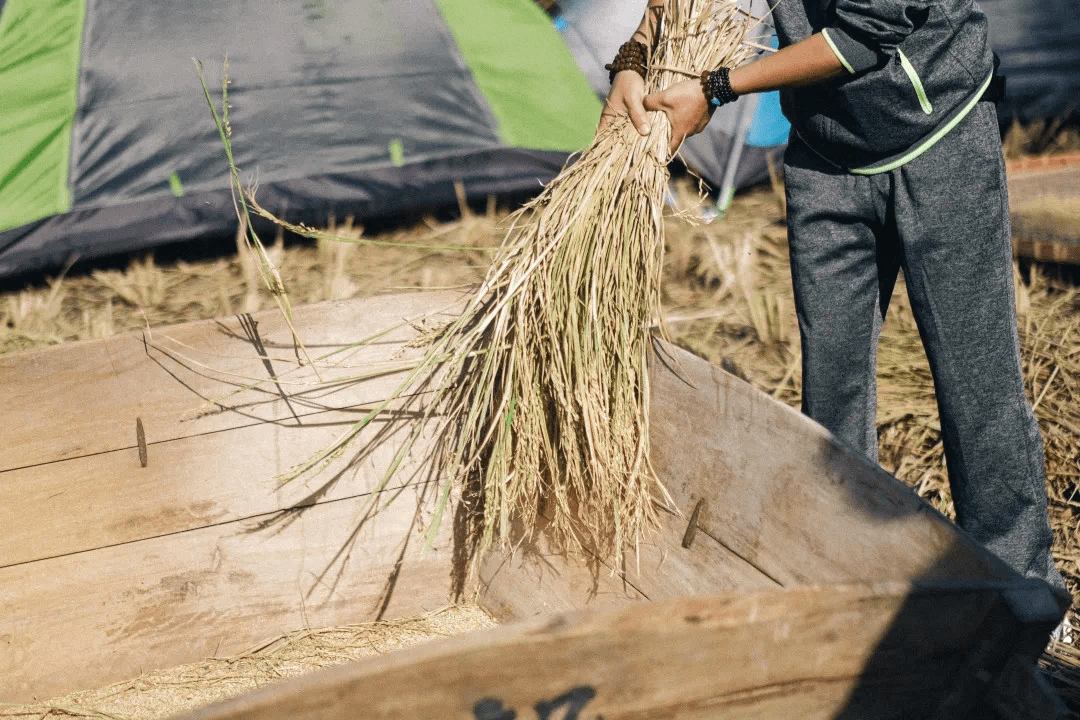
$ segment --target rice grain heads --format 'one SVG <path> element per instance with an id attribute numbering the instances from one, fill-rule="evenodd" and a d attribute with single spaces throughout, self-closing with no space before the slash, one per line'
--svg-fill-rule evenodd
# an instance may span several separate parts
<path id="1" fill-rule="evenodd" d="M 483 282 L 455 320 L 441 330 L 398 390 L 398 400 L 421 389 L 428 392 L 422 417 L 438 423 L 438 445 L 444 473 L 431 527 L 437 529 L 455 487 L 469 516 L 476 547 L 522 540 L 543 526 L 557 547 L 572 551 L 585 549 L 601 559 L 621 563 L 624 548 L 636 544 L 654 523 L 667 494 L 649 466 L 649 352 L 653 328 L 660 317 L 660 284 L 664 245 L 663 200 L 668 181 L 670 126 L 665 115 L 654 112 L 649 136 L 641 137 L 624 116 L 596 136 L 588 148 L 544 189 L 540 196 L 512 216 L 509 230 Z M 647 91 L 659 90 L 720 65 L 737 66 L 753 52 L 743 41 L 756 22 L 728 0 L 667 0 L 646 83 Z M 342 451 L 386 405 L 376 408 L 335 444 L 291 471 L 286 481 L 315 471 Z"/>

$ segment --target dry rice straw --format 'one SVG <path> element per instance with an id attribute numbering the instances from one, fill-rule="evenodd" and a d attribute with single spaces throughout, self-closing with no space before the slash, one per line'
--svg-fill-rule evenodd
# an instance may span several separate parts
<path id="1" fill-rule="evenodd" d="M 657 521 L 658 507 L 668 496 L 649 465 L 648 420 L 650 330 L 660 317 L 660 285 L 664 244 L 663 199 L 669 178 L 667 167 L 671 127 L 663 113 L 654 113 L 651 135 L 641 137 L 623 116 L 606 129 L 530 203 L 512 217 L 510 228 L 482 284 L 457 318 L 440 331 L 395 393 L 333 444 L 280 478 L 285 482 L 318 472 L 355 442 L 364 428 L 391 407 L 416 402 L 420 389 L 428 392 L 421 421 L 413 426 L 378 489 L 385 486 L 430 419 L 438 424 L 435 456 L 444 464 L 439 498 L 429 524 L 429 541 L 435 534 L 455 487 L 469 518 L 474 547 L 482 549 L 494 542 L 518 542 L 543 527 L 557 548 L 587 553 L 620 566 L 624 546 L 635 546 Z M 719 65 L 737 66 L 754 52 L 744 41 L 756 22 L 727 0 L 667 0 L 646 86 L 652 92 Z"/>

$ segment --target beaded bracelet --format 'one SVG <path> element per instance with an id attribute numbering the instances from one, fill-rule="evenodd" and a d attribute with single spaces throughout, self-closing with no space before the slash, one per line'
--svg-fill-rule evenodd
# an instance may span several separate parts
<path id="1" fill-rule="evenodd" d="M 647 56 L 646 48 L 642 43 L 632 40 L 621 45 L 614 61 L 604 66 L 609 72 L 609 82 L 613 83 L 616 74 L 624 70 L 632 70 L 637 72 L 644 80 L 646 76 Z"/>
<path id="2" fill-rule="evenodd" d="M 726 67 L 721 67 L 714 71 L 706 71 L 702 73 L 701 78 L 702 90 L 707 101 L 713 105 L 720 106 L 734 101 L 740 96 L 732 90 L 729 77 L 730 69 Z"/>

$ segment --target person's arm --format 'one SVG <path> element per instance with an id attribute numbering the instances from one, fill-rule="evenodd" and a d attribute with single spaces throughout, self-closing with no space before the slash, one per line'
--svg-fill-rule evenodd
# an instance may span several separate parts
<path id="1" fill-rule="evenodd" d="M 732 70 L 729 79 L 732 90 L 740 95 L 814 84 L 847 72 L 841 59 L 826 38 L 820 32 L 770 55 Z M 653 93 L 642 99 L 644 110 L 665 112 L 672 125 L 672 153 L 686 137 L 703 131 L 712 113 L 697 78 L 677 83 L 664 91 Z"/>
<path id="2" fill-rule="evenodd" d="M 604 130 L 617 115 L 628 115 L 639 132 L 644 135 L 649 133 L 646 113 L 642 104 L 645 94 L 644 80 L 633 70 L 624 70 L 615 75 L 599 121 L 598 131 Z M 656 34 L 663 7 L 663 0 L 649 0 L 641 22 L 631 39 L 640 42 L 651 50 L 655 46 Z"/>
<path id="3" fill-rule="evenodd" d="M 882 61 L 889 48 L 898 46 L 925 21 L 930 11 L 932 0 L 835 0 L 835 24 L 770 56 L 732 70 L 729 79 L 733 91 L 739 94 L 767 91 L 812 84 L 838 75 L 859 73 L 871 69 Z M 661 110 L 667 113 L 673 127 L 672 142 L 673 149 L 688 135 L 703 130 L 708 119 L 709 109 L 700 90 L 694 93 L 696 81 L 689 81 L 644 98 L 643 105 L 648 110 Z"/>
<path id="4" fill-rule="evenodd" d="M 813 84 L 846 73 L 845 68 L 837 55 L 821 33 L 815 33 L 809 37 L 778 52 L 732 70 L 729 77 L 732 90 L 739 95 L 777 90 Z"/>

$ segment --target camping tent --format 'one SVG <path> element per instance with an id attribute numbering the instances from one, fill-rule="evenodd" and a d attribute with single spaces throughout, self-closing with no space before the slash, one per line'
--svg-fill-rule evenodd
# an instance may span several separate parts
<path id="1" fill-rule="evenodd" d="M 235 227 L 222 149 L 198 85 L 191 57 L 208 61 L 211 85 L 220 81 L 218 62 L 227 53 L 231 62 L 234 141 L 241 170 L 258 176 L 262 204 L 293 219 L 319 223 L 333 214 L 365 217 L 433 207 L 453 200 L 452 181 L 461 180 L 471 196 L 534 190 L 590 139 L 607 81 L 603 66 L 637 21 L 645 0 L 561 0 L 564 44 L 532 0 L 187 0 L 181 4 L 130 0 L 0 0 L 0 277 L 61 264 L 74 255 L 86 258 L 230 231 Z M 1004 116 L 1053 117 L 1071 109 L 1080 95 L 1080 17 L 1072 11 L 1073 0 L 982 0 L 1009 83 L 1010 100 L 1001 108 Z M 719 186 L 734 138 L 747 139 L 734 181 L 739 186 L 765 177 L 767 155 L 779 153 L 787 128 L 774 95 L 721 108 L 705 133 L 688 141 L 684 154 L 703 175 Z M 747 134 L 739 131 L 740 118 L 752 120 Z"/>
<path id="2" fill-rule="evenodd" d="M 223 149 L 202 94 L 192 57 L 206 61 L 212 91 L 220 82 L 221 58 L 229 56 L 234 144 L 241 173 L 258 177 L 260 201 L 268 208 L 310 222 L 323 222 L 331 214 L 382 215 L 451 202 L 458 179 L 472 196 L 531 191 L 558 172 L 570 152 L 582 148 L 591 138 L 601 107 L 546 15 L 529 0 L 188 0 L 174 3 L 127 0 L 0 0 L 0 277 L 57 265 L 76 255 L 83 258 L 150 247 L 168 241 L 225 232 L 235 228 Z"/>

